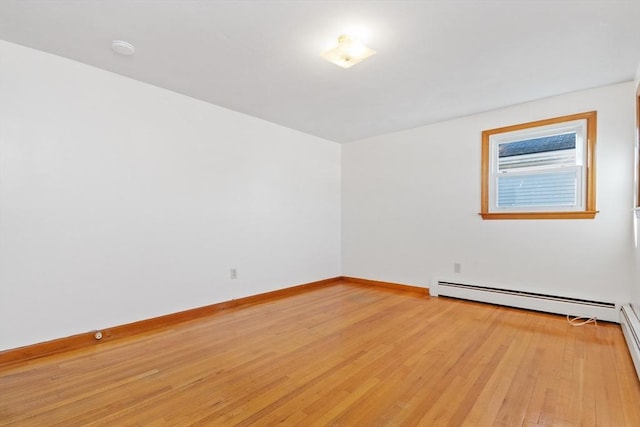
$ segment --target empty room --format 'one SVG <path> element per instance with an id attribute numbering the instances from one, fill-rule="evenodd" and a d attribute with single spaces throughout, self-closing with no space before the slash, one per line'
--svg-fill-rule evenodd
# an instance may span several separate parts
<path id="1" fill-rule="evenodd" d="M 0 426 L 34 426 L 640 426 L 640 2 L 627 0 L 500 1 L 496 0 L 370 1 L 306 0 L 4 0 L 0 2 Z"/>

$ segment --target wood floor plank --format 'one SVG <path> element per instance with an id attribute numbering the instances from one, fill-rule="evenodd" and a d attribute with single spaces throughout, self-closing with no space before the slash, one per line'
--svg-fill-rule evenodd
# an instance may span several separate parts
<path id="1" fill-rule="evenodd" d="M 640 426 L 640 386 L 618 325 L 606 323 L 573 327 L 560 316 L 444 298 L 433 298 L 399 290 L 345 282 L 258 304 L 225 310 L 207 317 L 128 338 L 7 366 L 0 373 L 0 426 L 108 426 L 119 425 L 172 426 L 268 426 L 274 425 L 303 426 L 422 426 Z"/>

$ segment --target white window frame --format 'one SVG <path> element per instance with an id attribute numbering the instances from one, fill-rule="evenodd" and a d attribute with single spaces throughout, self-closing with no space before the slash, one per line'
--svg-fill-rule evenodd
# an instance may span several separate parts
<path id="1" fill-rule="evenodd" d="M 491 135 L 489 139 L 490 147 L 490 159 L 491 181 L 489 188 L 490 203 L 489 208 L 490 212 L 542 212 L 557 209 L 564 211 L 580 211 L 585 209 L 584 203 L 586 199 L 585 190 L 583 183 L 586 179 L 586 151 L 585 147 L 586 141 L 586 120 L 582 119 L 564 124 L 560 126 L 550 125 L 530 130 L 523 130 Z M 557 208 L 548 205 L 536 207 L 531 206 L 513 207 L 500 207 L 497 202 L 498 188 L 498 179 L 502 176 L 523 176 L 538 175 L 547 172 L 556 171 L 562 169 L 576 169 L 577 173 L 576 204 L 572 206 Z M 499 172 L 498 167 L 498 150 L 500 144 L 556 135 L 575 132 L 576 136 L 576 165 L 570 167 L 562 166 L 548 167 L 542 166 L 529 168 L 519 171 L 507 171 Z"/>
<path id="2" fill-rule="evenodd" d="M 485 219 L 577 219 L 594 218 L 596 213 L 595 206 L 595 158 L 596 112 L 594 111 L 494 129 L 483 131 L 482 190 L 481 216 Z M 566 207 L 546 206 L 498 207 L 497 202 L 497 192 L 498 178 L 502 176 L 533 175 L 563 169 L 573 168 L 577 170 L 577 200 L 575 205 Z M 498 171 L 498 148 L 500 144 L 560 134 L 570 132 L 576 132 L 576 164 L 572 166 L 539 166 L 526 168 L 516 171 Z"/>

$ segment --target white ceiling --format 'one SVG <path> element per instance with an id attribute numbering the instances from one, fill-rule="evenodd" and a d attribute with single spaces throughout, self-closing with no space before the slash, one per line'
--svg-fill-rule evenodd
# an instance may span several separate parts
<path id="1" fill-rule="evenodd" d="M 640 58 L 640 1 L 513 0 L 509 1 L 311 1 L 67 0 L 1 0 L 0 5 L 0 39 L 56 54 L 337 142 L 346 142 L 536 99 L 602 85 L 632 80 Z M 335 37 L 343 33 L 354 35 L 379 53 L 346 71 L 322 59 L 319 55 Z M 137 52 L 131 58 L 112 53 L 109 43 L 116 38 L 134 43 Z"/>

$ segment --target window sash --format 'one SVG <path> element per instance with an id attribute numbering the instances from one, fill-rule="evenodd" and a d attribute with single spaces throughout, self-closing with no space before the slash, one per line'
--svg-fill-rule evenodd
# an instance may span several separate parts
<path id="1" fill-rule="evenodd" d="M 492 184 L 489 191 L 490 212 L 516 212 L 577 211 L 585 210 L 585 189 L 586 169 L 582 165 L 586 164 L 586 120 L 577 120 L 571 122 L 500 134 L 492 135 L 490 139 L 490 172 Z M 499 153 L 500 145 L 565 134 L 575 132 L 575 148 L 563 150 L 552 150 L 500 158 Z M 518 182 L 525 186 L 518 189 L 514 186 Z M 557 189 L 547 187 L 555 183 Z M 510 196 L 505 192 L 509 186 Z"/>

